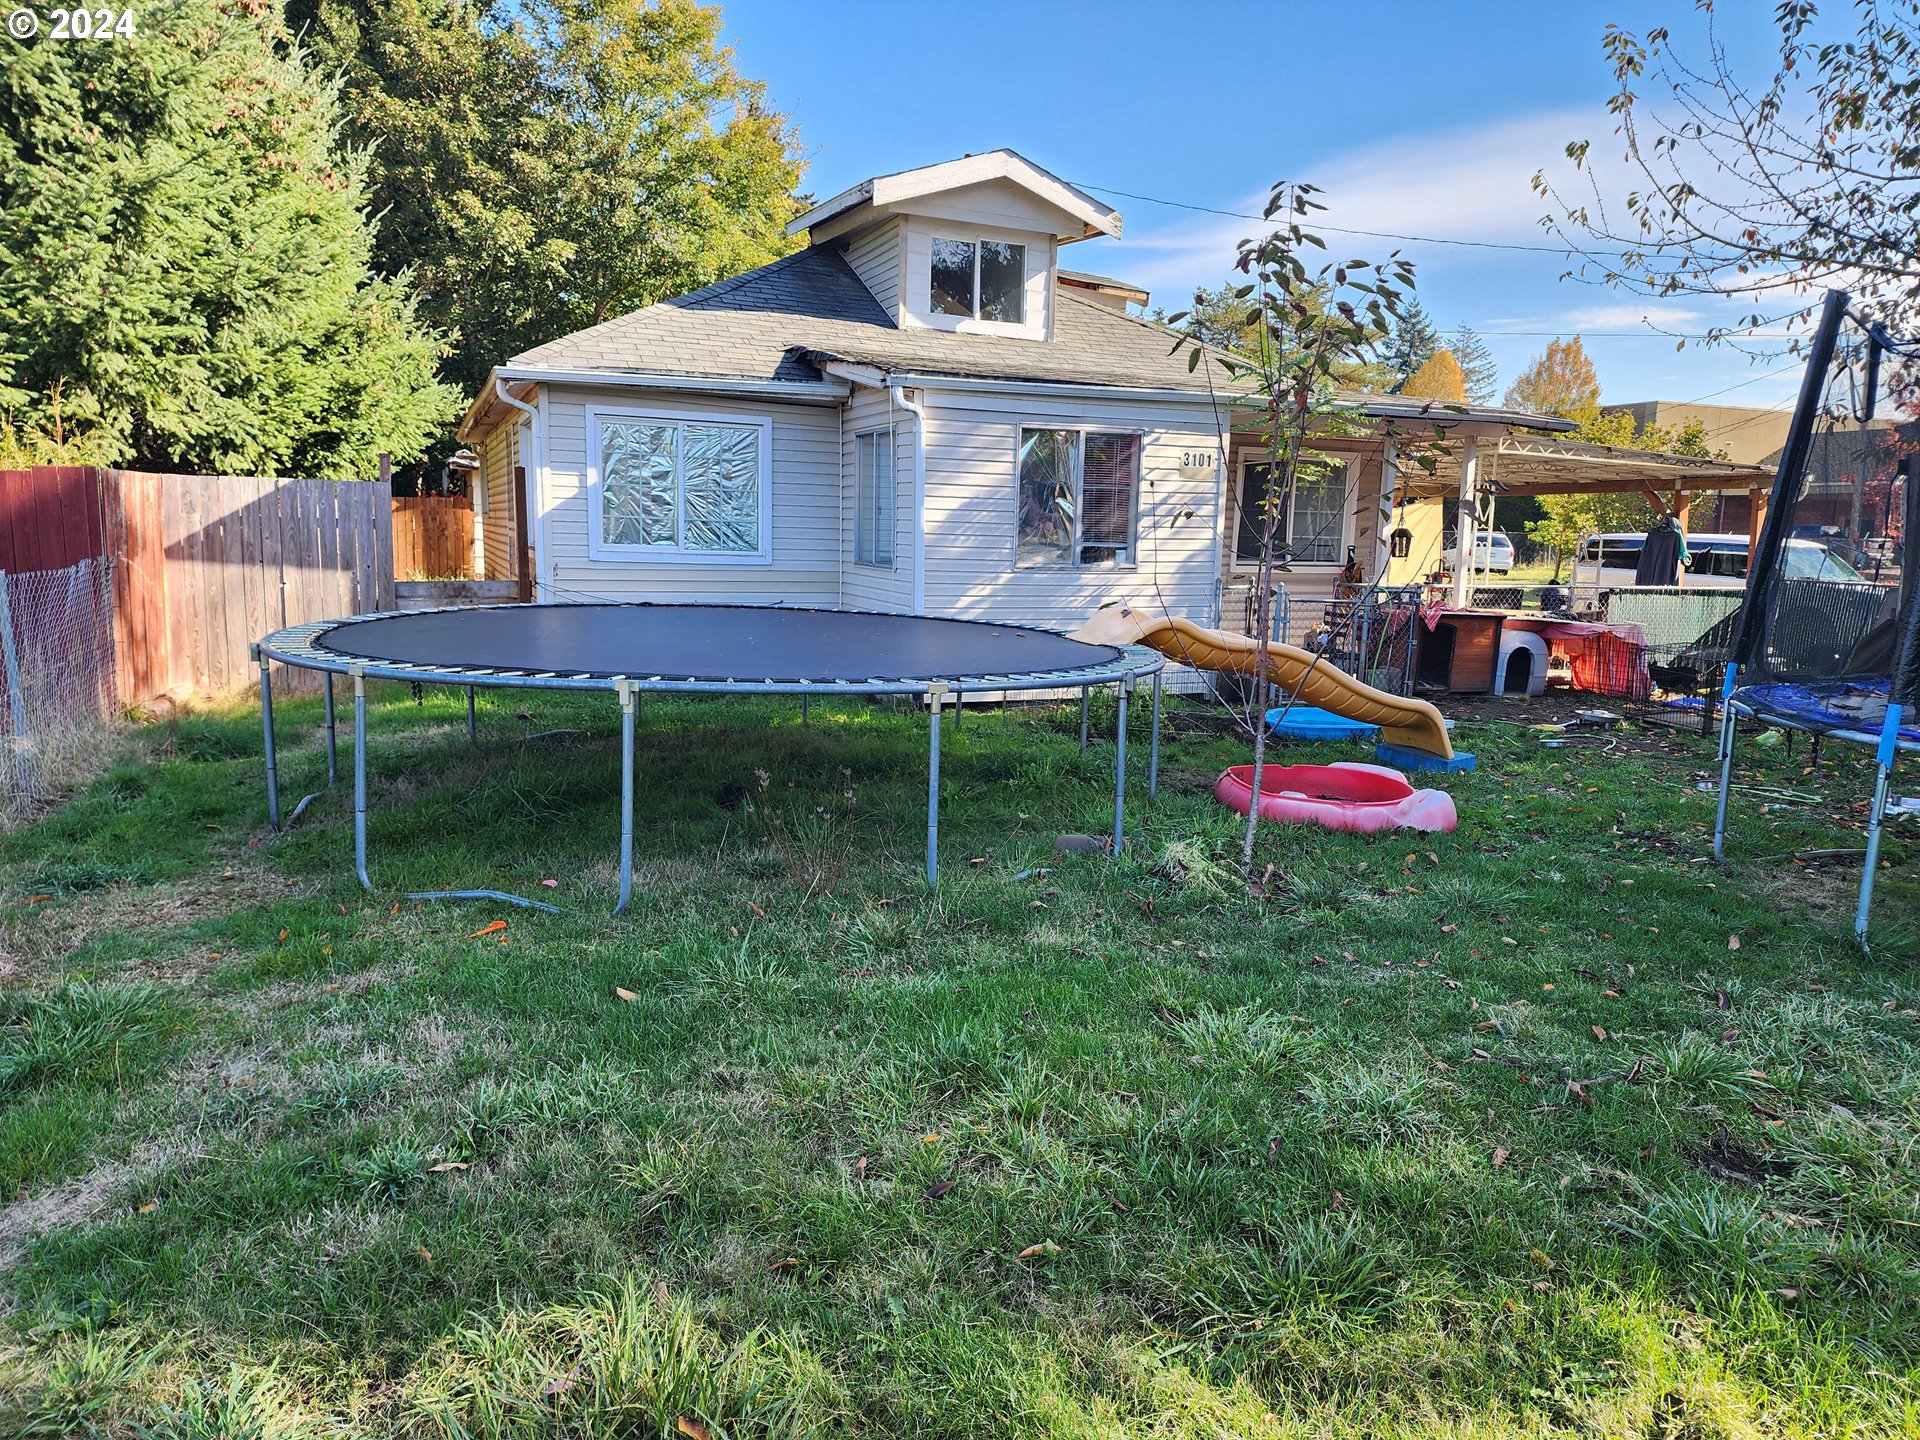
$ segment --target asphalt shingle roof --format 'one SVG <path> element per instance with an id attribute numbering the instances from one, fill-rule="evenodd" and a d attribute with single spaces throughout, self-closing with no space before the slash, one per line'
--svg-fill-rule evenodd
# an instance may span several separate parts
<path id="1" fill-rule="evenodd" d="M 811 247 L 752 271 L 549 342 L 514 357 L 507 366 L 765 380 L 817 380 L 816 359 L 845 361 L 893 372 L 1045 383 L 1071 383 L 1205 392 L 1206 370 L 1189 371 L 1187 353 L 1171 354 L 1172 334 L 1158 326 L 1128 318 L 1056 286 L 1053 336 L 1050 342 L 897 327 L 835 248 Z"/>

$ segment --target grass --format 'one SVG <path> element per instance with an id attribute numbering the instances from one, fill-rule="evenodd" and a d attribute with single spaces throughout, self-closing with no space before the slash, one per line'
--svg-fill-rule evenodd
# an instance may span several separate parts
<path id="1" fill-rule="evenodd" d="M 1712 818 L 1704 741 L 1639 738 L 1615 751 L 1542 750 L 1523 726 L 1463 723 L 1481 770 L 1449 779 L 1463 822 L 1450 837 L 1263 831 L 1253 892 L 1233 868 L 1238 822 L 1208 791 L 1246 746 L 1170 717 L 1159 803 L 1133 795 L 1133 844 L 1118 858 L 1053 853 L 1055 836 L 1110 824 L 1111 747 L 1076 753 L 1077 709 L 969 713 L 946 734 L 942 889 L 923 887 L 925 720 L 868 704 L 775 704 L 649 700 L 640 729 L 636 904 L 612 922 L 616 716 L 608 704 L 482 696 L 480 746 L 466 743 L 462 698 L 379 687 L 372 710 L 372 896 L 351 880 L 348 797 L 327 792 L 283 835 L 262 831 L 257 717 L 243 710 L 184 716 L 140 731 L 133 755 L 57 812 L 0 835 L 0 1348 L 0 1434 L 187 1437 L 848 1436 L 1883 1436 L 1919 1434 L 1920 895 L 1910 834 L 1889 843 L 1871 954 L 1850 940 L 1852 871 L 1796 864 L 1793 850 L 1853 842 L 1868 784 L 1860 752 L 1745 748 L 1742 781 L 1822 795 L 1820 804 L 1736 803 L 1729 867 L 1703 863 Z M 314 703 L 282 708 L 286 797 L 322 787 Z M 554 901 L 565 913 L 403 902 L 404 889 L 488 885 Z"/>

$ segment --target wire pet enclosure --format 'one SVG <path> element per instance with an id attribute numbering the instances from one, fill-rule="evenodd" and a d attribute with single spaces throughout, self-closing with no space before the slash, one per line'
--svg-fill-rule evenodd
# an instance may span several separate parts
<path id="1" fill-rule="evenodd" d="M 1916 605 L 1912 545 L 1920 519 L 1920 409 L 1920 341 L 1890 335 L 1881 327 L 1849 312 L 1846 293 L 1830 291 L 1809 354 L 1807 371 L 1739 611 L 1728 625 L 1720 756 L 1722 768 L 1714 853 L 1723 855 L 1736 716 L 1876 748 L 1876 780 L 1855 929 L 1864 938 L 1894 765 L 1899 752 L 1920 750 L 1920 605 Z"/>

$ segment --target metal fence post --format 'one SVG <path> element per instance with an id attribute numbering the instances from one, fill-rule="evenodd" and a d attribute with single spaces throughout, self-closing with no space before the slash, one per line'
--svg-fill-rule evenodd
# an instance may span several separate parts
<path id="1" fill-rule="evenodd" d="M 9 577 L 6 571 L 0 571 L 0 654 L 3 658 L 12 733 L 19 739 L 25 739 L 27 728 L 20 664 L 9 599 Z"/>

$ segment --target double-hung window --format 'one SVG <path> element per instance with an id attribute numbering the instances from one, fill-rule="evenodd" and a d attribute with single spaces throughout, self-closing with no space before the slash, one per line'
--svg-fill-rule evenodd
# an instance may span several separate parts
<path id="1" fill-rule="evenodd" d="M 855 563 L 890 568 L 894 562 L 895 514 L 894 456 L 890 431 L 880 430 L 856 435 Z"/>
<path id="2" fill-rule="evenodd" d="M 931 241 L 930 310 L 936 314 L 1019 325 L 1025 323 L 1025 245 L 993 240 L 959 240 L 935 238 Z"/>
<path id="3" fill-rule="evenodd" d="M 674 559 L 750 562 L 769 559 L 767 528 L 770 447 L 767 422 L 664 416 L 598 415 L 598 473 L 594 494 L 592 553 Z"/>
<path id="4" fill-rule="evenodd" d="M 1019 445 L 1016 568 L 1134 563 L 1136 556 L 1141 454 L 1139 434 L 1023 427 Z"/>
<path id="5" fill-rule="evenodd" d="M 1347 471 L 1343 465 L 1297 472 L 1292 494 L 1272 495 L 1273 466 L 1266 462 L 1248 460 L 1242 468 L 1235 560 L 1248 566 L 1259 563 L 1263 533 L 1270 514 L 1276 519 L 1276 555 L 1301 563 L 1339 563 L 1345 551 L 1347 513 Z"/>

